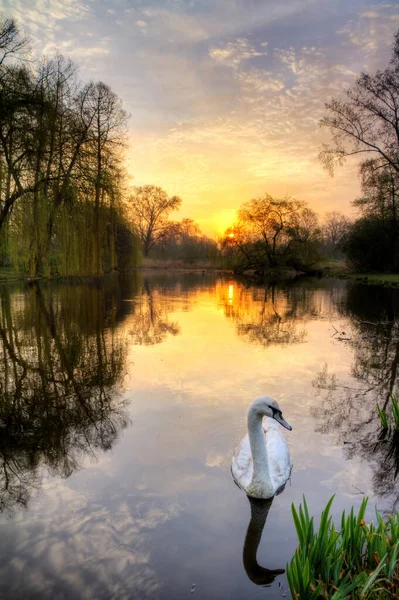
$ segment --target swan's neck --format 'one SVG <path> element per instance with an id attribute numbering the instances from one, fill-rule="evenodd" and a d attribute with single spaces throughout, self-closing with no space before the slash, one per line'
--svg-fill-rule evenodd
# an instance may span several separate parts
<path id="1" fill-rule="evenodd" d="M 251 486 L 261 484 L 267 494 L 269 491 L 271 496 L 274 495 L 274 492 L 269 472 L 269 465 L 267 451 L 265 441 L 265 436 L 262 425 L 262 415 L 255 410 L 250 409 L 248 416 L 248 433 L 253 461 L 253 476 Z"/>

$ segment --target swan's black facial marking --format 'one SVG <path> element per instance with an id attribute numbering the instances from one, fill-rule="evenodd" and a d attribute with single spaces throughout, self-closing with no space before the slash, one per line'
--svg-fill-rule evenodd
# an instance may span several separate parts
<path id="1" fill-rule="evenodd" d="M 279 414 L 281 418 L 282 416 L 282 412 L 281 410 L 274 407 L 270 405 L 267 406 L 272 410 L 273 416 L 274 419 L 275 417 L 276 416 L 274 415 Z"/>
<path id="2" fill-rule="evenodd" d="M 271 409 L 271 410 L 273 414 L 272 418 L 273 418 L 281 425 L 285 428 L 291 431 L 292 427 L 286 422 L 282 415 L 282 411 L 270 405 L 267 406 Z"/>

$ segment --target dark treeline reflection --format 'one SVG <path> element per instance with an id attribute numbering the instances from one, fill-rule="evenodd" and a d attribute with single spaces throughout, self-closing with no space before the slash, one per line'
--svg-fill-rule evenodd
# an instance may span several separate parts
<path id="1" fill-rule="evenodd" d="M 358 455 L 365 459 L 371 464 L 373 471 L 373 492 L 380 497 L 391 496 L 395 506 L 399 501 L 399 484 L 397 477 L 399 470 L 399 437 L 382 433 L 376 405 L 390 409 L 390 396 L 399 392 L 399 291 L 386 288 L 349 285 L 346 295 L 342 297 L 339 306 L 341 315 L 350 319 L 347 331 L 337 333 L 353 350 L 353 360 L 350 371 L 356 382 L 351 386 L 342 385 L 336 375 L 329 371 L 328 363 L 324 364 L 314 381 L 314 385 L 323 397 L 322 405 L 313 412 L 318 420 L 318 430 L 327 433 L 338 433 L 348 458 Z"/>
<path id="2" fill-rule="evenodd" d="M 116 326 L 124 313 L 121 289 L 117 286 L 107 287 L 68 285 L 52 287 L 48 286 L 31 285 L 24 289 L 0 287 L 0 511 L 10 510 L 16 505 L 26 505 L 33 487 L 40 483 L 43 468 L 60 477 L 68 477 L 79 465 L 79 461 L 86 455 L 109 450 L 128 421 L 123 400 L 118 392 L 124 370 L 126 344 L 116 332 Z"/>
<path id="3" fill-rule="evenodd" d="M 297 344 L 305 341 L 307 334 L 305 323 L 308 319 L 323 317 L 330 314 L 336 310 L 336 299 L 340 299 L 344 289 L 339 281 L 335 288 L 326 293 L 322 283 L 307 280 L 303 282 L 299 281 L 282 285 L 271 284 L 266 287 L 246 287 L 233 281 L 221 288 L 218 301 L 223 308 L 226 316 L 234 321 L 236 325 L 237 333 L 249 342 L 260 344 L 264 346 Z"/>

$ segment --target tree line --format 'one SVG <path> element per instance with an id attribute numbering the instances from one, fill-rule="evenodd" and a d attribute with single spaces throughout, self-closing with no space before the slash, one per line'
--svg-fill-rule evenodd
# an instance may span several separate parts
<path id="1" fill-rule="evenodd" d="M 161 188 L 154 185 L 135 186 L 129 198 L 129 214 L 140 240 L 144 257 L 182 259 L 191 262 L 216 259 L 219 255 L 217 242 L 204 235 L 201 231 L 199 226 L 193 219 L 185 218 L 180 221 L 170 220 L 171 213 L 180 209 L 183 200 L 178 196 L 170 196 Z"/>
<path id="2" fill-rule="evenodd" d="M 358 212 L 358 217 L 351 227 L 343 243 L 343 249 L 350 264 L 356 269 L 365 271 L 369 270 L 398 272 L 399 268 L 399 67 L 399 30 L 394 39 L 391 58 L 389 66 L 373 75 L 362 73 L 357 79 L 353 87 L 347 90 L 344 99 L 332 99 L 326 106 L 327 114 L 320 124 L 329 129 L 332 135 L 332 144 L 323 146 L 320 156 L 321 161 L 331 173 L 349 157 L 355 155 L 361 155 L 362 159 L 359 164 L 359 174 L 361 181 L 361 196 L 353 203 Z"/>
<path id="3" fill-rule="evenodd" d="M 372 75 L 362 73 L 351 88 L 347 90 L 344 99 L 333 99 L 325 105 L 327 113 L 321 122 L 321 126 L 328 128 L 332 135 L 332 144 L 322 146 L 319 158 L 330 174 L 350 156 L 361 155 L 366 157 L 359 164 L 359 173 L 361 184 L 361 196 L 352 202 L 358 216 L 353 220 L 336 212 L 327 214 L 323 224 L 318 217 L 306 204 L 293 198 L 275 199 L 267 194 L 243 204 L 239 210 L 235 224 L 226 231 L 223 245 L 225 254 L 235 270 L 239 272 L 253 271 L 261 275 L 273 268 L 287 266 L 307 271 L 327 257 L 344 257 L 354 270 L 399 272 L 399 31 L 395 36 L 391 61 L 387 68 Z"/>
<path id="4" fill-rule="evenodd" d="M 343 258 L 342 248 L 351 226 L 351 220 L 337 211 L 327 213 L 322 223 L 319 216 L 303 202 L 291 197 L 276 199 L 266 193 L 264 196 L 253 199 L 243 204 L 238 211 L 236 222 L 226 230 L 221 246 L 221 252 L 226 264 L 240 274 L 253 273 L 259 277 L 282 268 L 290 268 L 296 271 L 309 272 L 314 270 L 327 258 Z"/>
<path id="5" fill-rule="evenodd" d="M 80 82 L 76 65 L 59 53 L 52 59 L 30 60 L 29 41 L 21 34 L 15 21 L 2 17 L 0 21 L 0 266 L 10 266 L 28 273 L 31 277 L 59 275 L 101 275 L 116 268 L 135 267 L 142 253 L 146 257 L 162 258 L 166 256 L 194 261 L 214 257 L 217 252 L 216 242 L 204 236 L 194 220 L 170 221 L 170 213 L 179 209 L 182 202 L 178 196 L 169 197 L 163 189 L 154 185 L 146 185 L 128 190 L 123 164 L 123 155 L 127 140 L 127 115 L 118 96 L 103 82 Z"/>
<path id="6" fill-rule="evenodd" d="M 127 115 L 117 95 L 103 82 L 84 83 L 79 80 L 76 65 L 59 54 L 51 59 L 29 60 L 28 40 L 22 36 L 14 20 L 2 18 L 0 22 L 0 260 L 2 265 L 12 265 L 26 271 L 33 277 L 43 274 L 48 275 L 101 275 L 107 270 L 135 263 L 138 253 L 137 237 L 127 219 L 123 205 L 124 177 L 122 158 L 125 141 Z"/>

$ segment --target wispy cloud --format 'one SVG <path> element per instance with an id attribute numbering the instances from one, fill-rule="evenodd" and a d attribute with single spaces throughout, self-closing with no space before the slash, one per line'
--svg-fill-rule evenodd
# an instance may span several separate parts
<path id="1" fill-rule="evenodd" d="M 129 153 L 130 169 L 136 183 L 156 183 L 183 197 L 183 212 L 209 225 L 217 214 L 228 214 L 242 202 L 265 191 L 282 195 L 289 193 L 311 201 L 314 206 L 349 210 L 349 202 L 358 192 L 354 168 L 340 171 L 333 180 L 328 179 L 317 160 L 318 148 L 326 134 L 319 130 L 318 122 L 324 111 L 324 102 L 350 85 L 361 70 L 374 70 L 387 64 L 394 33 L 399 28 L 399 7 L 395 4 L 378 4 L 365 0 L 341 3 L 330 0 L 286 0 L 250 0 L 232 0 L 183 2 L 179 0 L 111 0 L 105 4 L 86 0 L 31 0 L 27 8 L 24 0 L 0 0 L 3 10 L 17 17 L 33 37 L 37 48 L 52 53 L 56 47 L 82 65 L 82 77 L 96 77 L 106 81 L 122 98 L 131 116 L 131 149 Z"/>
<path id="2" fill-rule="evenodd" d="M 359 49 L 363 56 L 364 62 L 370 61 L 370 68 L 373 68 L 375 62 L 381 60 L 381 54 L 387 56 L 393 40 L 393 36 L 397 31 L 399 23 L 399 9 L 398 5 L 392 4 L 384 4 L 380 5 L 371 6 L 370 9 L 360 13 L 358 19 L 353 19 L 338 30 L 338 33 L 344 36 L 344 45 L 351 44 Z"/>
<path id="3" fill-rule="evenodd" d="M 209 55 L 215 60 L 220 63 L 237 68 L 244 62 L 254 58 L 267 55 L 267 52 L 256 50 L 254 46 L 245 38 L 239 38 L 233 42 L 229 42 L 223 46 L 219 47 L 211 47 L 209 50 Z"/>

